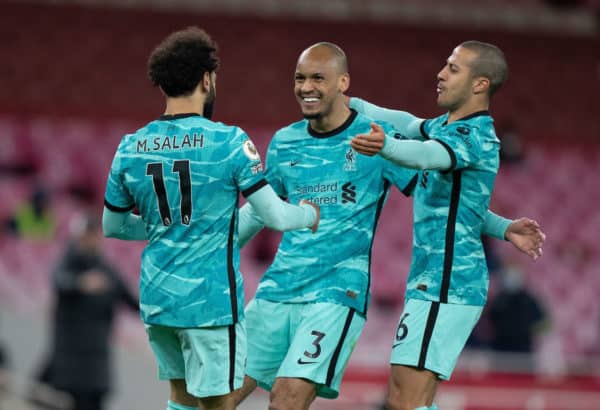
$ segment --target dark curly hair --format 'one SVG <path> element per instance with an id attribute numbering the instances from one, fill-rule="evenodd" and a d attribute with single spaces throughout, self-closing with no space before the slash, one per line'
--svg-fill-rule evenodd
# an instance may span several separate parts
<path id="1" fill-rule="evenodd" d="M 148 60 L 148 75 L 154 86 L 159 86 L 166 95 L 170 97 L 186 96 L 192 93 L 204 76 L 205 72 L 213 72 L 218 68 L 219 62 L 217 55 L 217 45 L 205 31 L 197 27 L 187 27 L 189 28 L 172 33 L 155 48 Z"/>

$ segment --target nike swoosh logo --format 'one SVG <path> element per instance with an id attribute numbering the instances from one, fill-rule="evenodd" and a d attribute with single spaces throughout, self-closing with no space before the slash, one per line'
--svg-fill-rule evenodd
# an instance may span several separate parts
<path id="1" fill-rule="evenodd" d="M 393 349 L 397 347 L 398 346 L 402 345 L 402 343 L 397 343 L 392 345 L 394 346 L 392 347 Z"/>
<path id="2" fill-rule="evenodd" d="M 313 364 L 318 362 L 315 361 L 305 361 L 301 359 L 303 358 L 299 358 L 297 361 L 297 363 L 301 365 L 308 364 Z"/>

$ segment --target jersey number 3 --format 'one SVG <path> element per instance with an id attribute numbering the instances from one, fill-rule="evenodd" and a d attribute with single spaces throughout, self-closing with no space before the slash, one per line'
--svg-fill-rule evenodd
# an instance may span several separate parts
<path id="1" fill-rule="evenodd" d="M 191 218 L 192 211 L 191 190 L 190 165 L 189 160 L 178 160 L 173 163 L 172 172 L 177 172 L 179 175 L 179 185 L 181 196 L 180 210 L 182 224 L 189 225 Z M 172 223 L 171 213 L 164 182 L 163 163 L 147 163 L 146 176 L 152 176 L 154 190 L 157 196 L 159 211 L 163 225 L 168 226 Z"/>

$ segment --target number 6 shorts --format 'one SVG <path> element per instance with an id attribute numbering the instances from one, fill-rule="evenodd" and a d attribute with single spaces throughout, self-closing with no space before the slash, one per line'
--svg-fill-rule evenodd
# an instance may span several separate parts
<path id="1" fill-rule="evenodd" d="M 407 299 L 399 321 L 393 345 L 390 364 L 411 366 L 420 369 L 426 369 L 437 374 L 440 379 L 449 380 L 454 369 L 456 362 L 483 310 L 482 306 L 450 304 L 414 299 Z"/>
<path id="2" fill-rule="evenodd" d="M 261 299 L 253 299 L 246 308 L 246 320 L 248 343 L 247 375 L 256 380 L 259 386 L 270 391 L 277 377 L 282 377 L 307 379 L 315 384 L 318 396 L 332 399 L 337 397 L 342 376 L 352 352 L 364 326 L 365 318 L 353 309 L 342 305 L 330 303 L 284 303 L 272 302 Z"/>

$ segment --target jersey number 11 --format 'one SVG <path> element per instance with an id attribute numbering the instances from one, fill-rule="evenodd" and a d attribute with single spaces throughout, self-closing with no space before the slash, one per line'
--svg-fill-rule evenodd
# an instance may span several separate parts
<path id="1" fill-rule="evenodd" d="M 192 209 L 191 192 L 190 164 L 189 160 L 178 160 L 173 163 L 172 172 L 177 172 L 179 175 L 179 185 L 181 196 L 180 210 L 182 224 L 189 225 L 191 218 Z M 159 211 L 163 225 L 168 226 L 172 223 L 171 213 L 163 177 L 163 163 L 147 163 L 146 176 L 152 176 L 154 190 L 157 196 Z"/>

